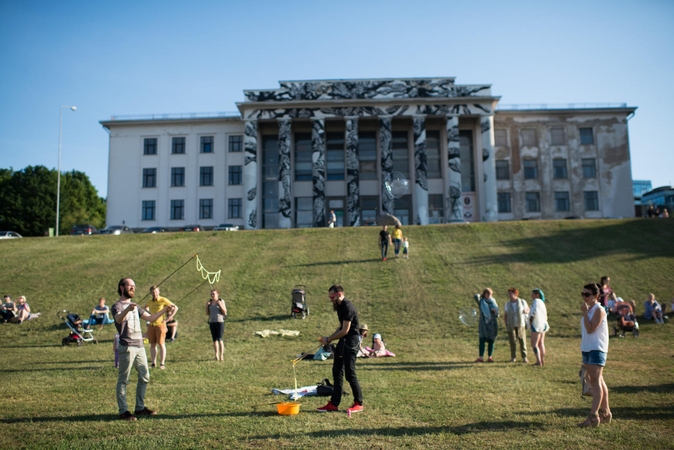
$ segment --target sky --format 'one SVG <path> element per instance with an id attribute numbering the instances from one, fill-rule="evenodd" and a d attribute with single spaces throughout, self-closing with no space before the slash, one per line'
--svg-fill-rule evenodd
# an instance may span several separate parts
<path id="1" fill-rule="evenodd" d="M 667 83 L 674 81 L 674 0 L 540 0 L 536 1 L 374 0 L 221 0 L 217 1 L 71 0 L 0 0 L 0 168 L 22 169 L 31 164 L 57 168 L 59 140 L 59 113 L 63 111 L 61 171 L 77 170 L 86 173 L 102 198 L 107 196 L 108 134 L 99 122 L 115 115 L 234 112 L 246 89 L 275 89 L 279 80 L 418 77 L 456 77 L 456 84 L 489 84 L 502 104 L 621 103 L 639 108 L 629 122 L 633 180 L 651 180 L 654 187 L 673 184 L 674 152 L 670 135 L 674 91 Z M 75 112 L 61 106 L 77 106 Z"/>

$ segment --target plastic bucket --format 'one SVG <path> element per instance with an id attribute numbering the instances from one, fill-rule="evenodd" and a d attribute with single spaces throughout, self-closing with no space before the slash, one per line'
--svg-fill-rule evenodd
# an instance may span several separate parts
<path id="1" fill-rule="evenodd" d="M 296 415 L 299 413 L 301 404 L 297 402 L 283 402 L 278 404 L 277 403 L 277 408 L 278 414 L 283 415 Z"/>

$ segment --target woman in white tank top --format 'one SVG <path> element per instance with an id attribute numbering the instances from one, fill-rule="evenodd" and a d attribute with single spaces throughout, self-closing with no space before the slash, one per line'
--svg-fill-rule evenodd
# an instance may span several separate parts
<path id="1" fill-rule="evenodd" d="M 586 284 L 583 289 L 582 293 L 584 301 L 580 308 L 583 315 L 581 322 L 581 330 L 582 334 L 581 349 L 584 368 L 589 376 L 592 390 L 592 405 L 590 413 L 585 421 L 578 425 L 582 427 L 595 427 L 602 423 L 610 423 L 612 416 L 609 405 L 608 389 L 603 379 L 603 369 L 605 365 L 608 350 L 609 338 L 606 312 L 599 302 L 600 286 L 596 284 Z"/>

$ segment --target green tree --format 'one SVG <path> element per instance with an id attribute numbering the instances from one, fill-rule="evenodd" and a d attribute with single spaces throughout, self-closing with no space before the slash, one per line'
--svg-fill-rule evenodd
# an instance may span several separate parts
<path id="1" fill-rule="evenodd" d="M 57 175 L 57 171 L 43 166 L 29 166 L 19 172 L 0 168 L 0 228 L 15 231 L 27 236 L 42 236 L 49 227 L 55 226 Z M 101 199 L 85 174 L 81 172 L 73 171 L 61 175 L 61 197 L 59 234 L 67 234 L 71 226 L 76 223 L 90 223 L 98 227 L 103 226 L 105 219 L 105 201 Z"/>

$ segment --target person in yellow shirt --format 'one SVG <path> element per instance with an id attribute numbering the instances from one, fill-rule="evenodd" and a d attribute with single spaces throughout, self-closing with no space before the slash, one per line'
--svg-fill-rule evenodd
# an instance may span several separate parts
<path id="1" fill-rule="evenodd" d="M 399 225 L 395 225 L 395 229 L 393 233 L 393 240 L 395 253 L 395 257 L 398 258 L 403 238 L 403 235 L 401 227 Z"/>
<path id="2" fill-rule="evenodd" d="M 169 306 L 173 306 L 165 321 L 163 315 L 158 318 L 147 326 L 147 336 L 150 344 L 152 363 L 151 367 L 156 367 L 157 353 L 157 346 L 159 349 L 160 367 L 161 371 L 165 369 L 166 350 L 165 341 L 167 330 L 166 322 L 171 321 L 179 308 L 166 298 L 160 296 L 160 290 L 156 285 L 150 288 L 152 299 L 145 308 L 151 314 L 155 314 L 164 308 Z"/>

